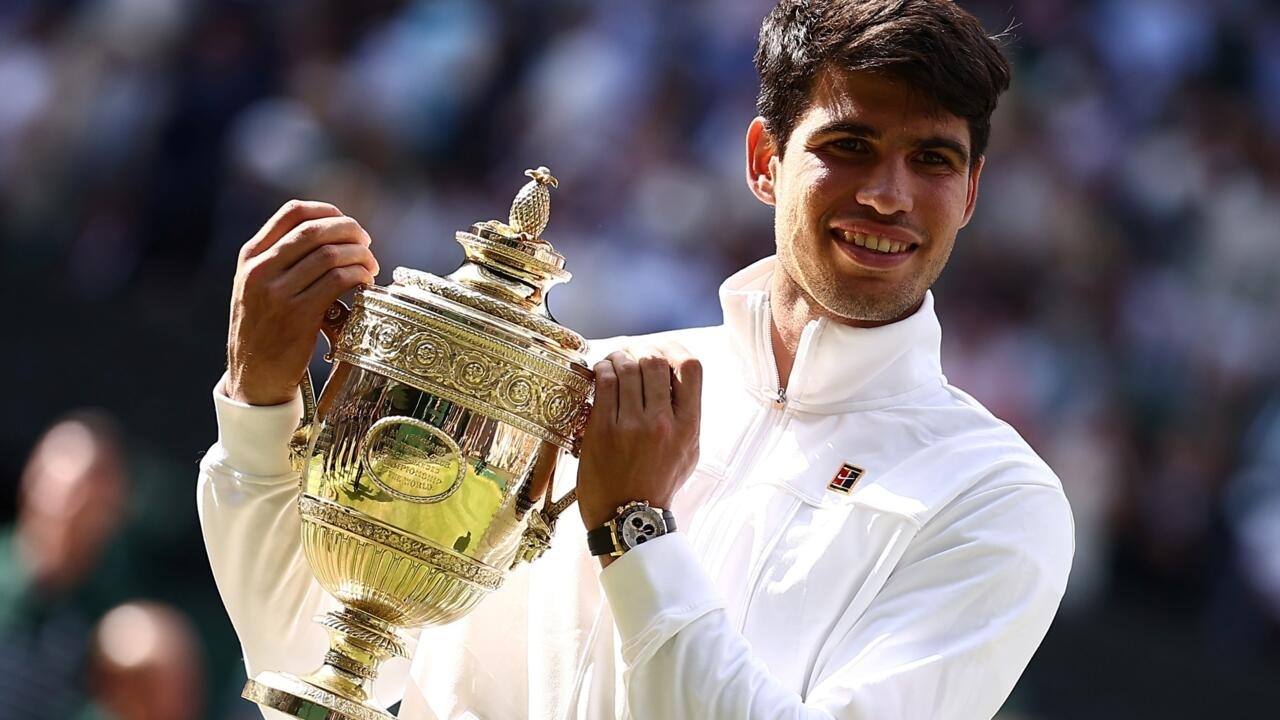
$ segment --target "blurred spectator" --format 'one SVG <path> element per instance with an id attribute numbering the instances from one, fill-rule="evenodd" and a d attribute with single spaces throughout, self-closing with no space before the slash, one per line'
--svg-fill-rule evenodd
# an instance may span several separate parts
<path id="1" fill-rule="evenodd" d="M 113 609 L 99 622 L 94 632 L 89 671 L 90 685 L 96 705 L 82 720 L 188 720 L 199 715 L 204 705 L 202 657 L 198 639 L 190 622 L 179 610 L 166 605 L 148 602 L 132 602 Z"/>
<path id="2" fill-rule="evenodd" d="M 99 412 L 80 412 L 59 422 L 47 431 L 29 457 L 21 482 L 18 517 L 14 527 L 0 534 L 0 717 L 4 720 L 66 720 L 84 703 L 86 688 L 84 672 L 93 622 L 126 586 L 119 557 L 109 557 L 111 539 L 123 516 L 127 481 L 123 455 L 113 421 Z"/>

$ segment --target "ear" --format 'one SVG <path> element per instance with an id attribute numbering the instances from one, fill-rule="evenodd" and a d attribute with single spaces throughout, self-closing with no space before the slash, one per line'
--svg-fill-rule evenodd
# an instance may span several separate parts
<path id="1" fill-rule="evenodd" d="M 978 195 L 980 180 L 980 175 L 985 163 L 985 156 L 979 156 L 974 161 L 973 166 L 969 172 L 966 204 L 962 221 L 960 225 L 961 229 L 969 223 L 975 208 Z"/>
<path id="2" fill-rule="evenodd" d="M 763 117 L 755 117 L 748 127 L 746 138 L 746 177 L 748 186 L 756 197 L 765 204 L 772 206 L 776 205 L 775 186 L 775 169 L 779 156 L 775 142 L 765 126 Z"/>

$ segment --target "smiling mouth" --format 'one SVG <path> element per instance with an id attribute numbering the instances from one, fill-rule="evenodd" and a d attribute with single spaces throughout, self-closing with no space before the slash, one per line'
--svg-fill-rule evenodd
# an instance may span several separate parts
<path id="1" fill-rule="evenodd" d="M 842 230 L 837 228 L 832 230 L 832 235 L 838 240 L 878 254 L 893 255 L 912 252 L 918 247 L 918 243 L 911 243 L 896 241 L 878 235 Z"/>

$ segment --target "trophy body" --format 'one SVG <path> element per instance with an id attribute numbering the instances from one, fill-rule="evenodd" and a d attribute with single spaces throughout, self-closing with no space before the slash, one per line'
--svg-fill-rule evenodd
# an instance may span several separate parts
<path id="1" fill-rule="evenodd" d="M 330 632 L 330 648 L 320 669 L 303 678 L 268 671 L 247 682 L 244 697 L 300 718 L 379 720 L 390 716 L 368 702 L 378 663 L 407 652 L 397 630 L 454 621 L 502 584 L 506 571 L 521 561 L 533 561 L 548 545 L 556 517 L 573 502 L 573 492 L 553 503 L 552 477 L 561 452 L 573 451 L 587 415 L 593 377 L 580 356 L 586 345 L 580 336 L 556 324 L 545 310 L 544 293 L 553 284 L 567 280 L 562 257 L 538 237 L 546 223 L 552 176 L 541 168 L 516 198 L 509 225 L 490 221 L 457 234 L 468 260 L 447 279 L 403 268 L 396 269 L 393 286 L 358 289 L 351 311 L 336 305 L 325 322 L 334 367 L 319 401 L 309 407 L 295 442 L 295 459 L 302 474 L 302 546 L 318 583 L 342 603 L 341 609 L 317 618 Z"/>

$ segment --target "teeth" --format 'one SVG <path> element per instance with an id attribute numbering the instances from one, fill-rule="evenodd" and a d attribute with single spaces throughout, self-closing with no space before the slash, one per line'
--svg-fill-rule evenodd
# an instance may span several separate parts
<path id="1" fill-rule="evenodd" d="M 908 245 L 901 242 L 891 241 L 887 238 L 842 230 L 840 234 L 843 240 L 867 249 L 883 253 L 899 253 L 907 249 Z"/>

